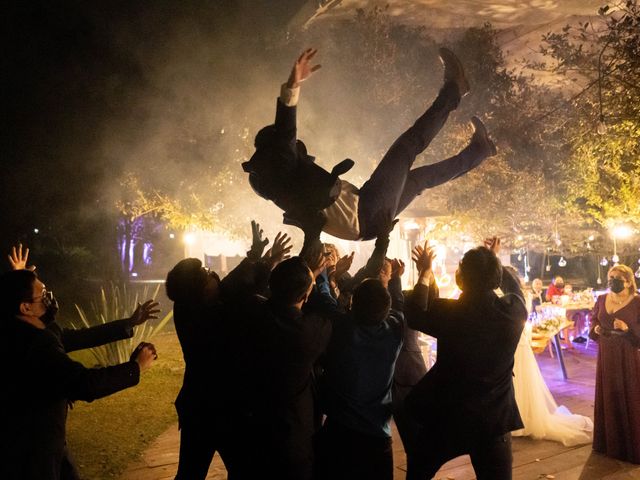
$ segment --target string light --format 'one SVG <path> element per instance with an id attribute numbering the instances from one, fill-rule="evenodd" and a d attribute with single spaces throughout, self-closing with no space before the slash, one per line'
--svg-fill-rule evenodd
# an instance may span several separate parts
<path id="1" fill-rule="evenodd" d="M 606 257 L 602 257 L 602 259 L 600 261 L 600 265 L 604 267 L 606 267 L 608 264 L 609 263 Z"/>
<path id="2" fill-rule="evenodd" d="M 561 256 L 560 260 L 558 262 L 558 266 L 561 267 L 565 267 L 567 265 L 567 261 L 565 260 L 563 256 Z"/>
<path id="3" fill-rule="evenodd" d="M 183 240 L 186 245 L 192 245 L 195 243 L 196 239 L 196 238 L 195 234 L 191 233 L 188 233 L 184 235 Z"/>

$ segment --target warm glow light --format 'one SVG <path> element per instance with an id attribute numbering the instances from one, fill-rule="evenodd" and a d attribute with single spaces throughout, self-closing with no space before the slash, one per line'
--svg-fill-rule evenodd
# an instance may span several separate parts
<path id="1" fill-rule="evenodd" d="M 614 238 L 619 239 L 624 239 L 628 238 L 633 235 L 633 231 L 629 226 L 625 225 L 619 225 L 614 227 L 611 231 Z"/>
<path id="2" fill-rule="evenodd" d="M 412 220 L 408 220 L 403 223 L 403 227 L 405 231 L 408 230 L 417 230 L 420 228 L 419 224 Z"/>
<path id="3" fill-rule="evenodd" d="M 186 233 L 183 238 L 184 243 L 187 245 L 192 245 L 194 244 L 196 239 L 195 234 L 191 233 Z"/>

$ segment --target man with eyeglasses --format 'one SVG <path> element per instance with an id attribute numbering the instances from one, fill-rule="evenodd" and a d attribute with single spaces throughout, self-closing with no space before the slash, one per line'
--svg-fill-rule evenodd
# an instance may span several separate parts
<path id="1" fill-rule="evenodd" d="M 68 404 L 76 400 L 90 401 L 106 396 L 137 384 L 141 373 L 149 369 L 157 356 L 153 344 L 143 343 L 135 349 L 129 362 L 104 368 L 87 368 L 68 357 L 67 352 L 99 345 L 132 336 L 134 327 L 155 316 L 157 303 L 149 301 L 139 306 L 130 318 L 87 329 L 75 331 L 60 328 L 54 321 L 58 306 L 53 295 L 32 270 L 26 268 L 26 259 L 20 251 L 18 266 L 12 262 L 12 266 L 17 269 L 0 275 L 0 372 L 3 379 L 0 412 L 0 423 L 2 430 L 0 437 L 0 478 L 7 480 L 58 480 L 79 479 L 78 473 L 67 451 L 65 439 L 65 428 Z"/>

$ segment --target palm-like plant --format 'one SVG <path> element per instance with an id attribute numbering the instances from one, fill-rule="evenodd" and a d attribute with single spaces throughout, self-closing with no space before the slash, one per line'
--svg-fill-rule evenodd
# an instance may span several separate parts
<path id="1" fill-rule="evenodd" d="M 79 315 L 79 320 L 69 322 L 73 329 L 86 328 L 107 323 L 114 320 L 129 317 L 135 309 L 139 303 L 151 298 L 155 300 L 160 288 L 159 284 L 153 290 L 148 285 L 134 293 L 125 286 L 120 287 L 111 282 L 109 289 L 101 288 L 99 299 L 91 301 L 89 312 L 76 304 L 76 309 Z M 166 326 L 173 316 L 172 310 L 162 318 L 156 321 L 148 321 L 137 327 L 132 338 L 118 341 L 89 349 L 99 366 L 110 366 L 128 361 L 133 350 L 141 341 L 149 341 Z"/>

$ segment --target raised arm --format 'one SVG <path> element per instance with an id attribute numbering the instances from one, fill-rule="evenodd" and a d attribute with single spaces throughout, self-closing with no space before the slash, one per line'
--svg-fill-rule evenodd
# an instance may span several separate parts
<path id="1" fill-rule="evenodd" d="M 40 378 L 39 383 L 52 391 L 58 391 L 62 393 L 70 400 L 78 400 L 91 401 L 135 385 L 139 382 L 140 374 L 150 368 L 157 355 L 153 344 L 142 344 L 134 351 L 129 362 L 113 366 L 101 368 L 87 368 L 70 358 L 60 350 L 60 345 L 52 339 L 50 342 L 39 351 L 38 355 L 26 359 L 31 365 L 36 375 Z"/>
<path id="2" fill-rule="evenodd" d="M 221 290 L 225 300 L 244 298 L 257 294 L 261 294 L 266 290 L 270 273 L 273 268 L 284 259 L 289 258 L 292 247 L 290 238 L 287 234 L 279 232 L 276 236 L 272 246 L 264 255 L 264 249 L 269 242 L 268 238 L 263 238 L 263 232 L 258 223 L 252 220 L 252 245 L 245 259 L 221 280 Z"/>
<path id="3" fill-rule="evenodd" d="M 139 304 L 133 313 L 129 318 L 114 321 L 88 328 L 78 329 L 61 329 L 54 323 L 50 324 L 49 329 L 54 332 L 58 328 L 58 335 L 63 345 L 66 352 L 70 352 L 74 351 L 98 346 L 124 339 L 131 338 L 133 335 L 135 327 L 151 319 L 158 319 L 157 314 L 161 311 L 157 308 L 159 304 L 153 300 L 148 300 L 142 304 Z"/>
<path id="4" fill-rule="evenodd" d="M 343 312 L 331 294 L 330 286 L 326 272 L 326 266 L 329 258 L 324 254 L 323 250 L 316 250 L 307 254 L 305 260 L 315 279 L 315 285 L 308 300 L 303 308 L 305 312 L 312 313 L 317 313 L 331 319 Z"/>
<path id="5" fill-rule="evenodd" d="M 500 290 L 503 292 L 505 301 L 514 306 L 515 308 L 522 309 L 525 320 L 528 315 L 525 298 L 521 288 L 520 282 L 516 273 L 508 268 L 502 267 L 502 277 L 500 286 Z M 494 236 L 484 240 L 484 246 L 493 252 L 498 257 L 501 247 L 501 243 L 500 238 Z"/>
<path id="6" fill-rule="evenodd" d="M 402 292 L 402 285 L 401 278 L 405 270 L 405 265 L 403 261 L 398 259 L 393 259 L 391 262 L 391 276 L 388 285 L 388 289 L 392 302 L 391 308 L 399 312 L 403 312 L 404 308 L 404 296 Z"/>
<path id="7" fill-rule="evenodd" d="M 361 282 L 367 278 L 374 278 L 378 276 L 384 264 L 390 241 L 389 235 L 399 220 L 390 220 L 387 225 L 376 238 L 375 247 L 365 266 L 358 270 L 354 276 L 345 280 L 338 284 L 340 289 L 346 291 L 353 291 Z"/>
<path id="8" fill-rule="evenodd" d="M 287 82 L 282 85 L 280 96 L 277 103 L 277 107 L 275 125 L 277 134 L 280 138 L 285 139 L 293 148 L 297 137 L 296 120 L 296 108 L 299 97 L 301 83 L 308 79 L 311 75 L 321 67 L 320 65 L 314 65 L 310 62 L 316 54 L 318 50 L 309 48 L 303 52 L 294 63 Z"/>
<path id="9" fill-rule="evenodd" d="M 432 268 L 432 264 L 435 257 L 435 252 L 425 241 L 425 246 L 416 246 L 412 253 L 412 259 L 416 265 L 419 273 L 418 280 L 413 290 L 406 303 L 405 310 L 408 326 L 413 329 L 435 336 L 437 336 L 438 330 L 433 320 L 438 320 L 437 313 L 433 314 L 433 308 L 436 292 L 430 292 L 435 283 Z"/>

